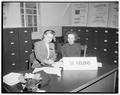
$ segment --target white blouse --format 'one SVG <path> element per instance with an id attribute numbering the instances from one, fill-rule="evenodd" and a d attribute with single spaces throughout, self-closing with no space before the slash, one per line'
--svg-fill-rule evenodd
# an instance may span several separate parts
<path id="1" fill-rule="evenodd" d="M 47 58 L 49 58 L 49 52 L 50 54 L 49 48 L 49 44 L 45 43 L 47 48 L 48 54 Z"/>

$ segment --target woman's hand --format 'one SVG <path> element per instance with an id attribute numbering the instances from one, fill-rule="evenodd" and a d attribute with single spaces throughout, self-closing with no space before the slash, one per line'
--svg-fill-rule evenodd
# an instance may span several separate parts
<path id="1" fill-rule="evenodd" d="M 58 61 L 63 62 L 63 58 Z"/>
<path id="2" fill-rule="evenodd" d="M 54 62 L 53 60 L 49 59 L 44 61 L 46 62 L 45 63 L 50 65 L 51 64 L 55 63 Z"/>
<path id="3" fill-rule="evenodd" d="M 53 64 L 55 62 L 53 60 L 49 59 L 48 62 L 48 64 Z"/>

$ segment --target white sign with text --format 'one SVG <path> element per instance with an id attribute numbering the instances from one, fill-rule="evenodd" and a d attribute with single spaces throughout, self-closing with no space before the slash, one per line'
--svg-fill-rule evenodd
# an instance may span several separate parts
<path id="1" fill-rule="evenodd" d="M 64 67 L 63 65 L 64 70 L 97 70 L 98 69 L 97 58 L 98 57 L 65 57 L 64 56 L 63 61 Z"/>

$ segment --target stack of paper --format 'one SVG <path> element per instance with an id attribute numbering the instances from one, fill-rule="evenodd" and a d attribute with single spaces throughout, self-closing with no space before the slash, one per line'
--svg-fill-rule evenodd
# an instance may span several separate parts
<path id="1" fill-rule="evenodd" d="M 41 67 L 43 68 L 35 68 L 32 73 L 34 73 L 44 70 L 45 67 Z"/>
<path id="2" fill-rule="evenodd" d="M 64 62 L 59 61 L 57 62 L 53 62 L 55 63 L 51 65 L 54 67 L 59 67 L 57 68 L 62 67 L 64 66 L 63 63 Z"/>
<path id="3" fill-rule="evenodd" d="M 16 84 L 20 82 L 18 78 L 19 78 L 20 74 L 21 75 L 23 74 L 17 73 L 12 72 L 4 76 L 3 77 L 3 82 L 9 85 L 11 85 L 11 86 Z"/>
<path id="4" fill-rule="evenodd" d="M 34 73 L 38 72 L 42 70 L 47 73 L 50 74 L 58 74 L 56 75 L 61 76 L 61 68 L 53 67 L 43 67 L 41 68 L 35 68 L 33 72 Z"/>
<path id="5" fill-rule="evenodd" d="M 44 90 L 36 89 L 38 90 L 35 92 L 47 92 Z"/>
<path id="6" fill-rule="evenodd" d="M 57 68 L 53 67 L 55 68 L 45 68 L 44 71 L 49 74 L 58 74 L 56 75 L 61 76 L 61 68 Z"/>
<path id="7" fill-rule="evenodd" d="M 34 74 L 30 73 L 25 73 L 25 78 L 34 78 Z"/>

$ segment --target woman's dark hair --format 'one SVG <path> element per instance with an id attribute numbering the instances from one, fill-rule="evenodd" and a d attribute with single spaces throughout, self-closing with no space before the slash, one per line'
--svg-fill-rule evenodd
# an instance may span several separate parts
<path id="1" fill-rule="evenodd" d="M 48 35 L 46 34 L 49 33 L 55 36 L 55 31 L 51 30 L 46 30 L 46 32 L 45 30 L 43 34 L 42 41 L 44 39 L 44 35 Z"/>

